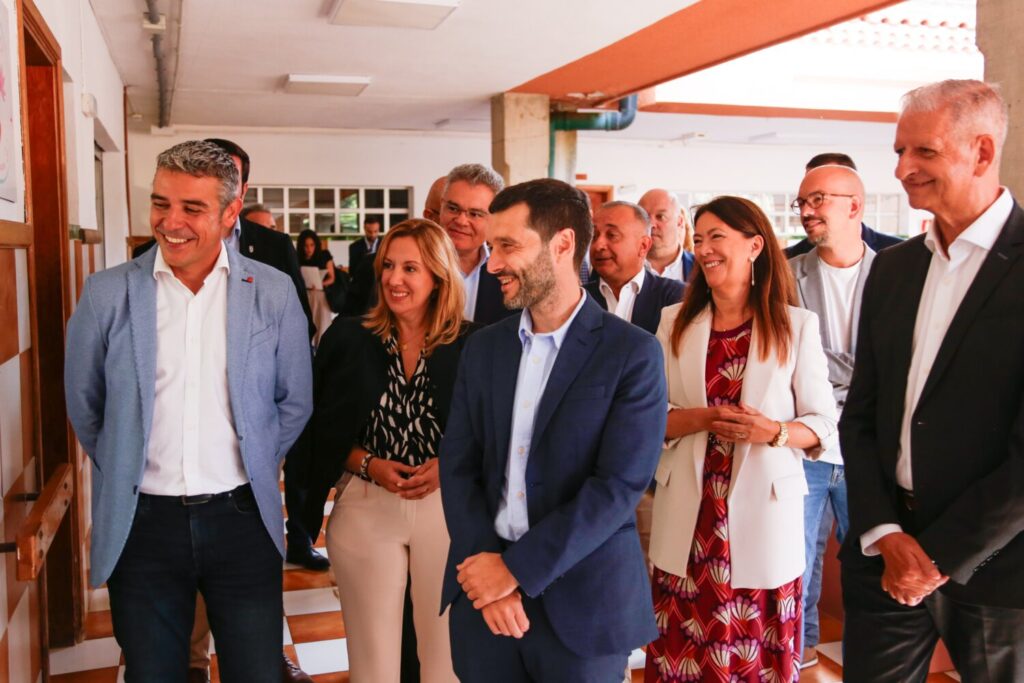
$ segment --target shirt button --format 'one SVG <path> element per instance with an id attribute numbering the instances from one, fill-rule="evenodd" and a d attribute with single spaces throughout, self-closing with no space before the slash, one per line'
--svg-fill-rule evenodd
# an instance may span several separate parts
<path id="1" fill-rule="evenodd" d="M 521 454 L 522 454 L 525 452 L 525 448 L 521 446 L 518 449 L 518 453 Z"/>
<path id="2" fill-rule="evenodd" d="M 530 408 L 530 407 L 532 404 L 532 402 L 528 400 L 526 400 L 523 405 L 524 405 L 525 408 Z"/>
<path id="3" fill-rule="evenodd" d="M 521 491 L 519 493 L 518 491 L 517 497 L 519 500 L 523 500 L 525 497 L 525 493 Z"/>
<path id="4" fill-rule="evenodd" d="M 536 357 L 533 357 L 532 361 L 534 365 L 536 365 L 540 364 L 540 359 Z"/>

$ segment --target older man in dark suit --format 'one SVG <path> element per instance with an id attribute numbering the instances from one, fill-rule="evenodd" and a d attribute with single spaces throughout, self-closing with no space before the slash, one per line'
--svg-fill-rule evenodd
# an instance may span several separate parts
<path id="1" fill-rule="evenodd" d="M 897 175 L 906 189 L 911 207 L 932 212 L 936 220 L 926 233 L 878 253 L 865 287 L 853 379 L 839 427 L 846 466 L 851 526 L 841 553 L 846 620 L 844 673 L 849 681 L 924 681 L 935 642 L 942 637 L 964 681 L 1024 681 L 1024 580 L 1024 353 L 1024 212 L 999 180 L 999 164 L 1008 126 L 1005 105 L 994 87 L 978 81 L 945 81 L 906 94 L 896 130 Z"/>

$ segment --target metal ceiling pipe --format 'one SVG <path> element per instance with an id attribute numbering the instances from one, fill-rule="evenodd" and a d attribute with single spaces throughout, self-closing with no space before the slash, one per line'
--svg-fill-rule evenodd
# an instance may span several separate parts
<path id="1" fill-rule="evenodd" d="M 550 116 L 549 158 L 548 177 L 554 177 L 555 155 L 555 132 L 561 130 L 598 130 L 613 131 L 622 130 L 633 124 L 638 108 L 638 94 L 633 94 L 619 100 L 618 111 L 610 112 L 581 113 L 577 112 L 552 112 Z"/>
<path id="2" fill-rule="evenodd" d="M 167 75 L 166 62 L 163 51 L 163 34 L 156 33 L 152 37 L 152 50 L 156 65 L 156 71 L 159 101 L 158 125 L 162 128 L 168 126 L 170 113 L 169 102 L 170 98 L 169 85 Z M 160 17 L 156 4 L 156 0 L 146 0 L 147 12 L 146 11 L 148 21 L 153 24 L 159 23 Z"/>

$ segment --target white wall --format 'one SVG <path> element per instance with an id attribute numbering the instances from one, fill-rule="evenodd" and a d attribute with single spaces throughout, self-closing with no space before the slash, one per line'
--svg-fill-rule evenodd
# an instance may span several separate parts
<path id="1" fill-rule="evenodd" d="M 6 22 L 9 39 L 6 44 L 0 44 L 0 49 L 5 51 L 12 72 L 7 75 L 5 87 L 6 93 L 11 99 L 11 111 L 13 120 L 10 124 L 13 146 L 12 170 L 17 184 L 17 197 L 14 203 L 0 199 L 0 219 L 18 222 L 25 222 L 24 193 L 25 185 L 20 110 L 21 86 L 20 82 L 17 19 L 14 3 L 10 0 L 0 0 L 0 12 L 3 12 Z M 10 125 L 6 121 L 1 124 L 6 128 Z"/>

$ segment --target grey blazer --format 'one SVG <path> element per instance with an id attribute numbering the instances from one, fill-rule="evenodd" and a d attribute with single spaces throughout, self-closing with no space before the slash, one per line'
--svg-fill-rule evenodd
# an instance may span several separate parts
<path id="1" fill-rule="evenodd" d="M 865 243 L 865 251 L 855 289 L 850 352 L 845 353 L 834 350 L 829 332 L 822 271 L 816 247 L 807 253 L 796 256 L 788 261 L 795 276 L 798 297 L 800 307 L 813 311 L 818 317 L 822 344 L 828 363 L 829 378 L 839 411 L 843 409 L 853 373 L 860 313 L 864 286 L 876 253 Z"/>
<path id="2" fill-rule="evenodd" d="M 84 449 L 92 461 L 92 531 L 90 584 L 98 587 L 110 577 L 133 524 L 153 416 L 157 346 L 156 285 L 153 272 L 155 248 L 139 258 L 88 277 L 76 309 L 68 324 L 65 369 L 65 393 L 69 418 Z M 230 269 L 227 291 L 227 377 L 231 406 L 243 462 L 267 531 L 283 554 L 283 515 L 278 483 L 280 462 L 305 425 L 311 413 L 311 364 L 306 322 L 292 280 L 275 269 L 227 250 Z"/>

